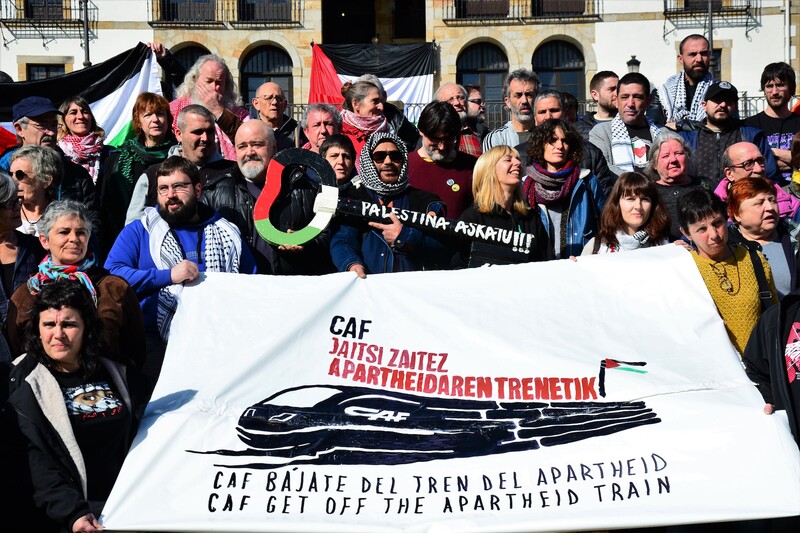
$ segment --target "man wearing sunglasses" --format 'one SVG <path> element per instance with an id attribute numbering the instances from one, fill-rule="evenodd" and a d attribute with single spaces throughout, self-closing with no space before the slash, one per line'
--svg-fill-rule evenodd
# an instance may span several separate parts
<path id="1" fill-rule="evenodd" d="M 57 195 L 50 200 L 62 200 L 69 199 L 78 201 L 86 205 L 93 227 L 92 238 L 93 242 L 98 242 L 100 227 L 99 207 L 96 203 L 94 183 L 87 170 L 82 166 L 73 162 L 57 145 L 57 136 L 59 128 L 58 117 L 61 113 L 49 98 L 37 96 L 31 96 L 23 99 L 12 107 L 12 118 L 19 145 L 7 151 L 0 159 L 0 169 L 9 172 L 11 155 L 21 146 L 28 145 L 46 146 L 55 150 L 60 156 L 64 170 L 62 180 L 55 189 Z"/>
<path id="2" fill-rule="evenodd" d="M 483 97 L 480 86 L 476 85 L 464 85 L 468 94 L 467 105 L 467 123 L 482 142 L 485 137 L 488 133 L 489 129 L 486 125 L 486 102 Z"/>
<path id="3" fill-rule="evenodd" d="M 765 158 L 765 177 L 776 180 L 780 178 L 774 156 L 769 146 L 765 133 L 758 129 L 744 125 L 738 118 L 738 91 L 731 83 L 724 81 L 711 83 L 705 94 L 702 104 L 706 116 L 700 123 L 691 123 L 695 129 L 691 131 L 684 129 L 678 132 L 685 140 L 694 153 L 692 159 L 695 163 L 697 175 L 712 180 L 716 185 L 725 176 L 722 160 L 723 152 L 733 144 L 744 141 L 754 143 Z"/>

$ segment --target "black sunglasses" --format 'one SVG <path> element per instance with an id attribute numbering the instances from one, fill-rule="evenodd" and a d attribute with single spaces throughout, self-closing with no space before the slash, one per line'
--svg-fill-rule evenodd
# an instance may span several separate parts
<path id="1" fill-rule="evenodd" d="M 380 163 L 384 162 L 387 156 L 389 157 L 392 162 L 397 163 L 401 163 L 403 160 L 402 153 L 398 150 L 391 151 L 377 151 L 373 152 L 371 156 L 372 160 L 376 163 Z"/>

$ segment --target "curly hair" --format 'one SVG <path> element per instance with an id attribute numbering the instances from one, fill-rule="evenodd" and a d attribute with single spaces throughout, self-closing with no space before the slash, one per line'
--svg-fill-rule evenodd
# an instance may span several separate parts
<path id="1" fill-rule="evenodd" d="M 652 242 L 657 242 L 669 236 L 670 220 L 668 212 L 653 181 L 643 174 L 638 172 L 628 172 L 620 175 L 612 189 L 600 217 L 600 227 L 596 238 L 610 246 L 618 246 L 619 243 L 616 234 L 623 224 L 623 219 L 620 207 L 620 199 L 630 196 L 650 199 L 651 204 L 651 212 L 641 229 L 647 232 Z"/>
<path id="2" fill-rule="evenodd" d="M 76 281 L 66 280 L 43 285 L 30 310 L 28 323 L 26 327 L 25 346 L 28 354 L 51 371 L 56 367 L 56 362 L 46 353 L 40 337 L 40 316 L 42 312 L 51 309 L 59 310 L 65 308 L 71 308 L 79 313 L 84 323 L 84 329 L 81 341 L 80 364 L 83 377 L 88 378 L 93 374 L 99 363 L 99 358 L 105 349 L 100 318 L 96 307 L 88 290 Z"/>
<path id="3" fill-rule="evenodd" d="M 544 153 L 544 148 L 546 144 L 550 144 L 555 140 L 556 132 L 559 129 L 564 133 L 564 142 L 567 146 L 568 152 L 568 159 L 580 167 L 582 161 L 583 149 L 583 140 L 580 134 L 571 127 L 569 123 L 561 119 L 549 119 L 544 122 L 532 130 L 528 143 L 527 160 L 545 166 Z"/>

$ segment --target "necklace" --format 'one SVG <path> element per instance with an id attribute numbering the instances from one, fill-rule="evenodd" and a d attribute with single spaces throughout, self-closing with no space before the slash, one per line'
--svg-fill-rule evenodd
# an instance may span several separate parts
<path id="1" fill-rule="evenodd" d="M 725 262 L 718 262 L 716 263 L 710 263 L 710 267 L 712 271 L 717 277 L 719 281 L 719 285 L 722 290 L 729 294 L 733 294 L 737 291 L 728 275 Z M 738 266 L 733 265 L 737 276 L 737 285 L 740 285 Z M 720 264 L 722 268 L 720 270 L 719 266 Z"/>
<path id="2" fill-rule="evenodd" d="M 27 224 L 26 233 L 30 235 L 36 235 L 37 229 L 35 224 L 39 221 L 32 222 L 30 221 L 24 211 L 24 210 L 21 209 L 20 211 L 24 219 Z"/>

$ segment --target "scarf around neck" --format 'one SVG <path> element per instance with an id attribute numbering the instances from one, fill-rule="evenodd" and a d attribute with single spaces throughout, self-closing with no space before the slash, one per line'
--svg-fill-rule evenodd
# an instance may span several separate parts
<path id="1" fill-rule="evenodd" d="M 88 289 L 96 306 L 97 304 L 97 297 L 96 290 L 86 271 L 97 264 L 94 254 L 90 253 L 80 263 L 73 265 L 56 265 L 53 261 L 52 256 L 49 254 L 41 261 L 38 267 L 38 271 L 28 280 L 27 287 L 30 293 L 35 296 L 40 292 L 42 286 L 49 283 L 67 280 L 76 281 Z"/>
<path id="2" fill-rule="evenodd" d="M 695 121 L 701 121 L 707 116 L 702 107 L 702 102 L 707 88 L 713 83 L 714 79 L 710 72 L 698 83 L 689 110 L 686 109 L 686 91 L 684 75 L 684 70 L 668 78 L 659 90 L 659 95 L 661 103 L 664 108 L 664 112 L 667 122 L 676 122 L 685 118 Z"/>
<path id="3" fill-rule="evenodd" d="M 556 203 L 570 196 L 580 174 L 580 167 L 570 160 L 562 170 L 552 172 L 547 170 L 535 161 L 528 168 L 528 175 L 531 179 L 531 183 L 528 187 L 526 195 L 531 206 L 538 204 L 549 205 Z"/>
<path id="4" fill-rule="evenodd" d="M 627 172 L 634 172 L 634 157 L 632 143 L 627 127 L 618 114 L 611 121 L 611 161 L 608 162 Z M 662 129 L 656 125 L 648 118 L 646 120 L 649 128 L 652 142 L 654 141 Z"/>
<path id="5" fill-rule="evenodd" d="M 91 176 L 93 181 L 96 182 L 99 171 L 100 161 L 104 146 L 104 137 L 92 132 L 87 135 L 82 137 L 70 134 L 66 134 L 58 141 L 58 145 L 67 156 L 74 162 L 82 166 L 88 171 Z"/>
<path id="6" fill-rule="evenodd" d="M 132 189 L 139 176 L 133 176 L 133 168 L 136 163 L 146 166 L 145 168 L 157 163 L 164 161 L 168 156 L 169 149 L 176 144 L 176 140 L 170 135 L 167 140 L 153 147 L 148 147 L 137 137 L 130 139 L 118 148 L 119 156 L 117 164 L 113 174 L 116 179 L 121 179 L 125 181 L 128 187 Z"/>
<path id="7" fill-rule="evenodd" d="M 368 116 L 362 116 L 348 110 L 343 110 L 341 115 L 344 122 L 368 135 L 380 132 L 391 133 L 391 128 L 385 116 L 384 115 Z"/>

